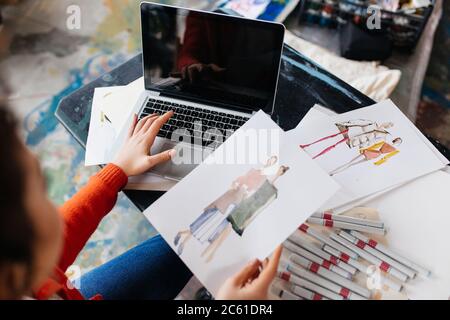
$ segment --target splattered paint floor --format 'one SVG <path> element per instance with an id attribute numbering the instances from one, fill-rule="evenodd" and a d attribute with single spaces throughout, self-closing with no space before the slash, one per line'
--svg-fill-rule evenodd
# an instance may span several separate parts
<path id="1" fill-rule="evenodd" d="M 3 10 L 5 25 L 11 36 L 9 55 L 0 64 L 2 75 L 12 93 L 9 103 L 22 120 L 22 132 L 28 145 L 38 156 L 41 161 L 47 179 L 50 197 L 56 204 L 61 204 L 75 193 L 99 168 L 84 168 L 84 151 L 58 122 L 54 115 L 55 110 L 61 98 L 74 91 L 137 54 L 140 50 L 140 34 L 139 1 L 131 0 L 107 0 L 103 1 L 79 0 L 48 0 L 34 1 L 22 1 L 18 7 L 8 7 Z M 124 195 L 120 195 L 118 202 L 112 213 L 105 218 L 75 263 L 85 272 L 107 261 L 157 233 L 143 216 Z M 68 15 L 66 12 L 69 5 L 78 5 L 81 9 L 81 30 L 69 31 L 66 25 Z M 186 5 L 198 8 L 206 8 L 212 1 L 173 1 L 159 1 L 161 2 Z"/>

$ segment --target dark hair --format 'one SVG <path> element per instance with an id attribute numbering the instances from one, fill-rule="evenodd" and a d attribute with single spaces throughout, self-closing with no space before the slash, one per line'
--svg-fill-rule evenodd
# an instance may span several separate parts
<path id="1" fill-rule="evenodd" d="M 20 157 L 22 146 L 19 139 L 17 131 L 17 122 L 12 113 L 4 106 L 0 104 L 0 273 L 5 271 L 5 267 L 14 264 L 24 265 L 27 268 L 26 277 L 21 284 L 17 284 L 14 278 L 7 279 L 2 277 L 5 282 L 4 287 L 8 292 L 8 298 L 19 298 L 30 285 L 33 262 L 33 251 L 32 247 L 34 238 L 33 225 L 25 207 L 25 177 L 23 167 L 23 161 Z"/>

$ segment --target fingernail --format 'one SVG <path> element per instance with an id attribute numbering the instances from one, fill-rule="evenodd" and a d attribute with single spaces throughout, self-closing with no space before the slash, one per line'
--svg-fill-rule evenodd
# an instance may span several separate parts
<path id="1" fill-rule="evenodd" d="M 176 156 L 177 152 L 177 151 L 173 149 L 169 151 L 170 158 L 174 158 Z"/>

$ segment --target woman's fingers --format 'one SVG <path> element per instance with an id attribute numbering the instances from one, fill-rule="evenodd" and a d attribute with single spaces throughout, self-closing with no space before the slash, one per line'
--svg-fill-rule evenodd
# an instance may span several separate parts
<path id="1" fill-rule="evenodd" d="M 223 68 L 215 64 L 209 64 L 208 67 L 214 72 L 222 72 L 226 71 L 226 68 Z"/>
<path id="2" fill-rule="evenodd" d="M 279 246 L 274 252 L 271 259 L 268 260 L 268 262 L 263 263 L 263 269 L 260 274 L 257 280 L 258 281 L 258 285 L 263 287 L 264 288 L 268 288 L 272 282 L 276 275 L 281 255 L 282 251 L 282 246 Z"/>
<path id="3" fill-rule="evenodd" d="M 232 278 L 234 285 L 238 286 L 242 286 L 246 284 L 249 279 L 251 279 L 254 274 L 258 271 L 261 264 L 262 263 L 258 260 L 254 260 L 248 264 L 238 273 Z"/>
<path id="4" fill-rule="evenodd" d="M 198 72 L 199 74 L 202 67 L 200 65 L 200 67 L 196 65 L 193 65 L 188 67 L 188 74 L 190 82 L 191 83 L 192 83 L 196 80 L 197 76 Z"/>
<path id="5" fill-rule="evenodd" d="M 133 136 L 134 135 L 144 131 L 142 130 L 146 124 L 150 121 L 153 123 L 153 121 L 159 117 L 159 115 L 155 113 L 147 116 L 139 121 L 134 130 Z"/>
<path id="6" fill-rule="evenodd" d="M 142 132 L 142 134 L 146 135 L 148 131 L 154 122 L 158 119 L 159 115 L 156 114 L 154 115 L 148 119 L 141 129 L 140 132 Z"/>
<path id="7" fill-rule="evenodd" d="M 147 141 L 146 142 L 150 144 L 153 144 L 155 138 L 161 129 L 170 119 L 173 116 L 174 112 L 170 111 L 156 119 L 148 129 L 146 133 L 146 137 Z"/>
<path id="8" fill-rule="evenodd" d="M 181 70 L 182 75 L 182 79 L 185 79 L 186 80 L 188 76 L 187 71 L 187 67 L 183 67 L 182 72 Z"/>
<path id="9" fill-rule="evenodd" d="M 251 283 L 256 279 L 258 278 L 262 267 L 260 264 L 260 267 L 256 270 L 255 271 L 247 281 L 247 283 Z"/>
<path id="10" fill-rule="evenodd" d="M 131 138 L 133 134 L 135 129 L 138 122 L 138 118 L 137 114 L 133 114 L 132 122 L 129 128 L 127 135 L 128 138 Z"/>
<path id="11" fill-rule="evenodd" d="M 157 115 L 153 114 L 151 115 L 149 115 L 139 121 L 136 126 L 133 132 L 133 136 L 134 135 L 140 132 L 143 127 L 148 120 L 154 117 L 157 117 Z"/>
<path id="12" fill-rule="evenodd" d="M 139 132 L 139 131 L 145 123 L 146 121 L 150 116 L 148 116 L 138 121 L 137 126 L 136 124 L 135 128 L 133 132 L 133 136 L 134 135 Z"/>
<path id="13" fill-rule="evenodd" d="M 158 165 L 159 164 L 166 162 L 170 160 L 176 155 L 176 151 L 174 150 L 169 150 L 159 154 L 151 156 L 148 157 L 148 168 L 152 168 Z"/>

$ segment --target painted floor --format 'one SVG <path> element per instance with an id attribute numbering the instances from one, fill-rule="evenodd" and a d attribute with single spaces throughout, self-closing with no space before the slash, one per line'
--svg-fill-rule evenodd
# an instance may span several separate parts
<path id="1" fill-rule="evenodd" d="M 27 144 L 39 157 L 48 182 L 48 189 L 51 199 L 59 205 L 71 197 L 99 168 L 84 168 L 84 151 L 59 123 L 53 115 L 60 99 L 137 54 L 140 50 L 140 34 L 139 1 L 129 0 L 25 0 L 17 7 L 8 7 L 3 12 L 5 27 L 11 32 L 10 55 L 0 63 L 0 70 L 12 94 L 9 104 L 22 119 L 22 132 Z M 124 195 L 120 195 L 116 207 L 103 221 L 75 263 L 85 272 L 103 263 L 156 234 L 156 232 L 143 216 Z M 68 30 L 66 24 L 68 16 L 67 9 L 71 5 L 78 5 L 81 10 L 81 30 Z M 181 4 L 197 8 L 206 8 L 212 1 L 195 0 L 187 1 L 159 1 L 171 4 Z"/>

